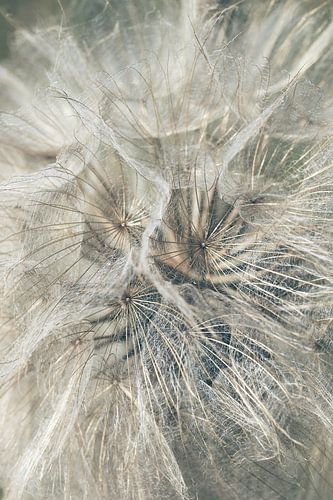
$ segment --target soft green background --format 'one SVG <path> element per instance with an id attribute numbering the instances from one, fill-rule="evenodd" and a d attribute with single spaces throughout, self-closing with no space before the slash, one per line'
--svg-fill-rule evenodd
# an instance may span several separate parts
<path id="1" fill-rule="evenodd" d="M 60 3 L 56 0 L 0 0 L 0 58 L 6 57 L 8 53 L 8 42 L 13 29 L 13 24 L 17 23 L 26 26 L 33 25 L 36 21 L 40 21 L 51 13 L 57 15 L 61 14 Z M 65 8 L 69 4 L 70 0 L 61 0 L 61 5 Z"/>

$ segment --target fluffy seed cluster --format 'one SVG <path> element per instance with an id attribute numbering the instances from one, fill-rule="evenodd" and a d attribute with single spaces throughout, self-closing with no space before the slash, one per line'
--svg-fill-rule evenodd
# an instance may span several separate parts
<path id="1" fill-rule="evenodd" d="M 72 2 L 59 23 L 32 30 L 17 29 L 10 58 L 0 66 L 1 351 L 0 374 L 0 485 L 5 499 L 105 499 L 116 500 L 195 499 L 329 499 L 333 496 L 332 301 L 333 259 L 333 74 L 333 12 L 331 2 L 322 0 L 246 0 L 240 1 L 148 0 L 108 3 L 95 1 Z"/>

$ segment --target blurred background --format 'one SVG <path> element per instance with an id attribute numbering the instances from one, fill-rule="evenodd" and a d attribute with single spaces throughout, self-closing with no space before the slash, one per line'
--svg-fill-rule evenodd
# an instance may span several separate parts
<path id="1" fill-rule="evenodd" d="M 64 11 L 69 25 L 75 25 L 85 23 L 99 15 L 105 8 L 110 0 L 0 0 L 0 59 L 5 59 L 8 55 L 11 35 L 14 31 L 14 26 L 23 26 L 27 27 L 36 25 L 40 28 L 46 28 L 52 25 L 53 19 L 57 25 Z M 112 3 L 112 16 L 113 18 L 112 25 L 116 20 L 121 22 L 127 18 L 127 14 L 128 0 L 118 0 Z M 135 5 L 156 6 L 156 0 L 135 0 Z"/>
<path id="2" fill-rule="evenodd" d="M 8 44 L 15 22 L 26 26 L 33 25 L 37 22 L 41 25 L 43 25 L 43 20 L 51 14 L 57 16 L 61 15 L 61 6 L 66 9 L 69 4 L 74 2 L 70 0 L 61 0 L 61 4 L 59 0 L 0 0 L 0 58 L 6 57 L 8 53 Z"/>

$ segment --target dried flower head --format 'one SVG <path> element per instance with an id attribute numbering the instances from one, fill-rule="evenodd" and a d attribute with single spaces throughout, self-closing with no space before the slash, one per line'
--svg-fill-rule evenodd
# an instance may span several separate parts
<path id="1" fill-rule="evenodd" d="M 329 128 L 332 106 L 331 72 L 332 10 L 328 2 L 287 0 L 266 2 L 148 1 L 101 5 L 97 2 L 74 2 L 60 28 L 20 33 L 42 70 L 36 81 L 28 67 L 22 78 L 16 67 L 17 48 L 0 74 L 11 108 L 2 113 L 0 127 L 2 179 L 0 186 L 1 228 L 1 304 L 0 481 L 7 499 L 209 499 L 331 498 L 332 492 L 333 401 L 332 396 L 332 247 L 333 139 Z M 71 12 L 86 20 L 79 25 L 71 22 Z M 34 94 L 34 105 L 27 103 Z"/>

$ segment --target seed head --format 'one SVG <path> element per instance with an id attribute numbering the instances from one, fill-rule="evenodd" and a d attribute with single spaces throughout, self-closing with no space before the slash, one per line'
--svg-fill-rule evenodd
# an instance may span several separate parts
<path id="1" fill-rule="evenodd" d="M 332 243 L 333 141 L 329 129 L 332 92 L 328 82 L 324 94 L 316 87 L 329 78 L 330 47 L 332 40 L 332 12 L 327 2 L 250 2 L 152 2 L 105 5 L 97 15 L 82 25 L 71 24 L 71 8 L 62 28 L 20 33 L 43 68 L 40 83 L 28 69 L 25 83 L 15 65 L 23 43 L 0 73 L 8 94 L 24 87 L 25 93 L 0 120 L 0 141 L 4 146 L 0 161 L 6 168 L 0 187 L 2 288 L 1 383 L 0 481 L 9 500 L 31 498 L 135 499 L 172 498 L 331 498 L 332 400 Z M 72 4 L 73 11 L 83 19 L 99 2 Z M 31 92 L 43 87 L 46 98 L 28 106 Z"/>

